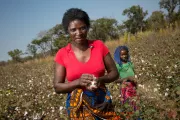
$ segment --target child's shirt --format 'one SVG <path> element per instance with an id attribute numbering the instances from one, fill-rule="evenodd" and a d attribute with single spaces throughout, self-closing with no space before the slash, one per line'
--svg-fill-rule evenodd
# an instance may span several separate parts
<path id="1" fill-rule="evenodd" d="M 135 75 L 134 70 L 134 66 L 132 62 L 128 62 L 121 65 L 121 66 L 118 64 L 116 64 L 116 66 L 117 68 L 121 79 L 126 78 L 132 76 L 134 76 Z"/>

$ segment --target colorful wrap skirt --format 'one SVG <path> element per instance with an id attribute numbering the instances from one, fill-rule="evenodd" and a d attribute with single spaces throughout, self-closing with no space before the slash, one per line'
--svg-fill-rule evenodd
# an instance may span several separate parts
<path id="1" fill-rule="evenodd" d="M 136 84 L 133 82 L 124 82 L 123 81 L 122 86 L 120 90 L 121 94 L 120 101 L 121 99 L 121 104 L 123 104 L 127 103 L 132 107 L 133 111 L 135 111 L 139 109 L 137 105 L 137 102 L 139 102 L 139 96 L 137 95 L 136 88 Z"/>
<path id="2" fill-rule="evenodd" d="M 70 93 L 69 92 L 67 98 L 66 103 L 66 107 L 69 119 L 72 120 L 121 120 L 119 116 L 118 117 L 114 111 L 114 107 L 111 100 L 110 93 L 106 88 L 99 88 L 94 92 L 86 90 L 83 91 L 82 89 L 76 89 Z"/>

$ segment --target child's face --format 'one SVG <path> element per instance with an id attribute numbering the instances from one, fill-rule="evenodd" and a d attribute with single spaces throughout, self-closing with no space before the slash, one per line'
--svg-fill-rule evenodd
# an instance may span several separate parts
<path id="1" fill-rule="evenodd" d="M 128 60 L 128 52 L 125 50 L 121 50 L 120 53 L 120 58 L 122 62 L 127 62 Z"/>

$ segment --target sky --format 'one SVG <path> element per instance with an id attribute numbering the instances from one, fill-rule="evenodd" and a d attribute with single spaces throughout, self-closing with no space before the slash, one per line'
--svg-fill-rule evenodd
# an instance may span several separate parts
<path id="1" fill-rule="evenodd" d="M 45 30 L 49 30 L 57 24 L 61 24 L 62 19 L 64 12 L 68 9 L 73 7 L 76 8 L 80 8 L 88 13 L 90 19 L 95 20 L 99 18 L 105 17 L 112 18 L 116 19 L 120 24 L 124 20 L 128 18 L 122 15 L 123 10 L 129 8 L 133 5 L 140 5 L 143 9 L 148 11 L 148 16 L 150 16 L 153 11 L 160 10 L 159 5 L 159 0 L 0 0 L 0 61 L 6 61 L 11 59 L 7 52 L 15 49 L 19 49 L 26 53 L 27 46 L 31 41 L 37 37 L 38 33 Z"/>

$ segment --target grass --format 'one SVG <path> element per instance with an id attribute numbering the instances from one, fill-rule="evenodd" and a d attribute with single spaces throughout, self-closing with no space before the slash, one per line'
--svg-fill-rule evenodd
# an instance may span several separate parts
<path id="1" fill-rule="evenodd" d="M 110 41 L 106 42 L 106 44 L 109 48 L 112 54 L 115 48 L 119 45 L 127 45 L 130 49 L 131 59 L 135 66 L 136 73 L 138 77 L 138 91 L 140 98 L 141 118 L 148 120 L 156 119 L 160 120 L 168 119 L 166 120 L 176 119 L 180 118 L 180 100 L 179 102 L 180 89 L 179 85 L 180 81 L 180 29 L 172 30 L 167 29 L 160 32 L 159 33 L 150 31 L 143 33 L 139 33 L 135 36 L 130 37 L 134 39 L 132 41 L 131 38 L 128 44 L 123 38 L 118 40 Z M 66 95 L 62 94 L 55 94 L 52 83 L 54 71 L 53 62 L 53 57 L 47 57 L 49 58 L 35 60 L 24 63 L 11 64 L 4 66 L 0 66 L 0 98 L 1 102 L 0 107 L 0 119 L 5 120 L 38 119 L 53 120 L 66 119 L 65 110 L 65 103 Z M 119 85 L 114 83 L 110 83 L 107 87 L 111 91 L 116 112 L 119 114 L 122 107 L 119 103 Z M 132 115 L 129 119 L 133 119 Z"/>

